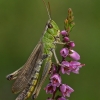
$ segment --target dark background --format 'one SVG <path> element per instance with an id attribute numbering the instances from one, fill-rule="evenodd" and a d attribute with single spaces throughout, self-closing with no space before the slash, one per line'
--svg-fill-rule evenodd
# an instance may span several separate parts
<path id="1" fill-rule="evenodd" d="M 73 74 L 69 76 L 65 75 L 63 75 L 63 83 L 67 83 L 69 85 L 74 88 L 75 92 L 71 94 L 70 100 L 100 100 L 100 47 L 100 0 L 44 0 L 50 2 L 52 15 L 53 20 L 57 23 L 61 30 L 63 29 L 63 23 L 67 15 L 67 11 L 70 6 L 73 9 L 75 20 L 74 20 L 76 24 L 72 32 L 71 33 L 71 38 L 76 44 L 75 50 L 81 55 L 81 60 L 79 61 L 86 64 L 86 66 L 81 69 L 79 75 Z M 48 19 L 48 15 L 47 14 L 46 9 L 42 1 L 43 0 L 0 0 L 0 100 L 15 100 L 15 99 L 17 95 L 12 94 L 11 90 L 12 82 L 7 81 L 5 77 L 6 77 L 6 75 L 14 71 L 23 65 L 26 61 L 41 36 L 44 29 L 44 27 Z M 43 89 L 49 81 L 47 80 L 44 85 L 37 100 L 45 100 L 48 96 Z M 57 51 L 57 52 L 59 56 L 59 51 Z"/>

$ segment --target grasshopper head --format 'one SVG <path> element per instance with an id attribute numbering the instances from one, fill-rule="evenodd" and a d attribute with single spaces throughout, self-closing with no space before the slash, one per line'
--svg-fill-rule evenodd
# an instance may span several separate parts
<path id="1" fill-rule="evenodd" d="M 60 32 L 58 25 L 52 20 L 49 20 L 47 24 L 48 27 L 47 30 L 52 36 L 59 36 L 59 32 Z"/>
<path id="2" fill-rule="evenodd" d="M 51 13 L 50 12 L 52 12 L 50 11 L 50 3 L 48 2 L 48 6 L 47 5 L 44 0 L 42 0 L 44 3 L 49 17 L 49 19 L 46 26 L 46 24 L 45 33 L 46 33 L 46 31 L 49 32 L 49 34 L 51 34 L 52 36 L 54 36 L 54 37 L 59 37 L 60 31 L 59 31 L 59 28 L 58 25 L 51 19 Z M 49 7 L 49 8 L 48 7 Z"/>

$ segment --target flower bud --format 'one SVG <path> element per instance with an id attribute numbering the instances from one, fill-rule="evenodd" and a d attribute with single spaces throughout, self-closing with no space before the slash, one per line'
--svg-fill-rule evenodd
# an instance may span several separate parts
<path id="1" fill-rule="evenodd" d="M 72 52 L 68 55 L 73 59 L 76 60 L 80 60 L 80 56 L 76 51 L 72 50 L 69 51 Z"/>
<path id="2" fill-rule="evenodd" d="M 69 42 L 69 38 L 68 37 L 64 37 L 64 41 L 67 42 Z"/>
<path id="3" fill-rule="evenodd" d="M 56 87 L 54 85 L 53 87 L 51 83 L 50 83 L 45 87 L 46 93 L 48 93 L 53 94 L 56 89 Z"/>
<path id="4" fill-rule="evenodd" d="M 61 70 L 62 74 L 66 74 L 70 75 L 70 71 L 71 72 L 69 65 L 71 64 L 67 61 L 62 61 L 61 66 Z"/>
<path id="5" fill-rule="evenodd" d="M 62 36 L 66 36 L 68 33 L 64 30 L 60 32 Z"/>
<path id="6" fill-rule="evenodd" d="M 70 97 L 70 94 L 75 91 L 69 86 L 65 84 L 63 84 L 60 86 L 60 90 L 63 96 L 66 97 L 64 96 Z"/>
<path id="7" fill-rule="evenodd" d="M 60 52 L 61 56 L 65 58 L 68 56 L 69 52 L 68 48 L 62 48 Z"/>
<path id="8" fill-rule="evenodd" d="M 52 86 L 57 86 L 58 88 L 61 83 L 61 78 L 59 74 L 55 74 L 53 75 L 52 75 L 50 79 L 51 79 L 51 82 Z"/>
<path id="9" fill-rule="evenodd" d="M 56 100 L 67 100 L 67 99 L 63 97 L 60 97 Z"/>
<path id="10" fill-rule="evenodd" d="M 74 46 L 75 48 L 75 43 L 72 41 L 70 41 L 69 44 L 69 46 L 73 48 Z"/>
<path id="11" fill-rule="evenodd" d="M 79 74 L 79 69 L 83 66 L 85 65 L 83 64 L 82 64 L 79 62 L 75 61 L 71 61 L 69 64 L 71 71 L 76 74 Z"/>

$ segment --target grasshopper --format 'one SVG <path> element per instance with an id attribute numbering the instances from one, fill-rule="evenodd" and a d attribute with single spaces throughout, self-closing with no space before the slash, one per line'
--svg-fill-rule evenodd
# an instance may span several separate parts
<path id="1" fill-rule="evenodd" d="M 57 64 L 59 64 L 59 62 L 58 60 L 55 52 L 56 44 L 62 44 L 62 42 L 60 40 L 60 32 L 59 28 L 56 23 L 52 20 L 47 6 L 45 2 L 44 2 L 48 13 L 49 19 L 46 24 L 45 29 L 42 36 L 39 41 L 38 43 L 29 57 L 26 63 L 20 68 L 14 72 L 6 76 L 7 79 L 10 80 L 15 80 L 15 81 L 12 87 L 12 92 L 16 94 L 17 93 L 21 92 L 15 100 L 25 100 L 29 98 L 31 94 L 33 99 L 36 99 L 45 80 L 50 70 L 52 62 L 51 60 L 53 55 L 54 55 L 55 59 Z M 41 66 L 42 68 L 44 65 L 43 71 L 41 70 Z M 42 71 L 42 76 L 41 74 L 40 76 L 40 70 L 41 71 Z"/>

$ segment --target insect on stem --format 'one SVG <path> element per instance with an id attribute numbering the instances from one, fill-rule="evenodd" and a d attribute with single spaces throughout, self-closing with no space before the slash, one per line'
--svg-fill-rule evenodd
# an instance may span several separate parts
<path id="1" fill-rule="evenodd" d="M 15 80 L 15 81 L 12 86 L 12 92 L 15 93 L 19 93 L 19 94 L 16 99 L 17 100 L 27 100 L 31 95 L 33 99 L 36 99 L 38 96 L 40 92 L 41 88 L 45 81 L 47 77 L 52 66 L 51 67 L 52 61 L 53 54 L 58 65 L 59 63 L 59 62 L 56 55 L 55 51 L 56 47 L 56 43 L 60 42 L 59 41 L 59 39 L 55 39 L 55 37 L 59 37 L 60 35 L 60 30 L 57 24 L 51 19 L 50 10 L 50 5 L 48 1 L 48 7 L 47 5 L 45 1 L 46 0 L 41 0 L 44 2 L 49 18 L 47 22 L 45 27 L 45 31 L 44 31 L 42 36 L 30 55 L 26 62 L 23 66 L 24 67 L 22 67 L 14 72 L 6 76 L 8 77 L 5 77 L 9 80 Z M 51 51 L 52 50 L 54 51 Z"/>

